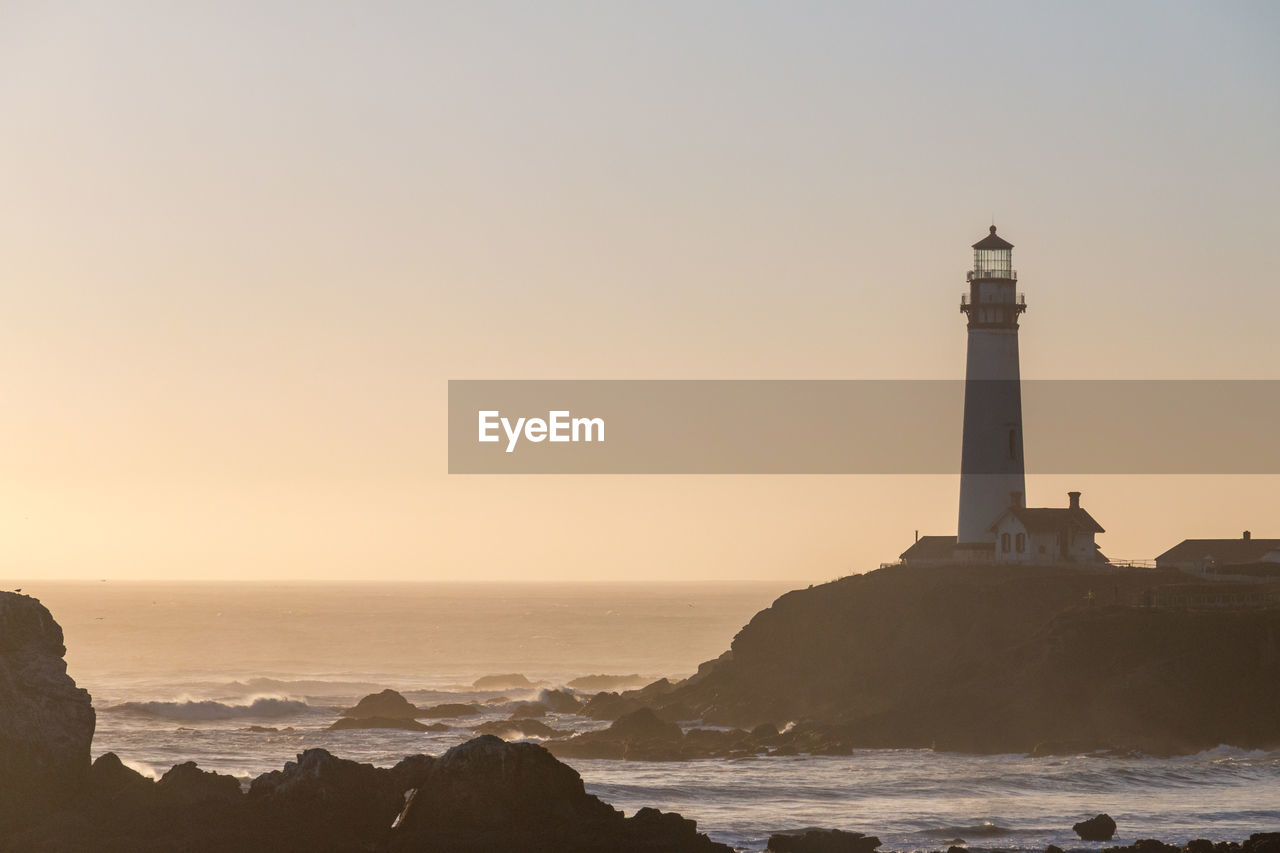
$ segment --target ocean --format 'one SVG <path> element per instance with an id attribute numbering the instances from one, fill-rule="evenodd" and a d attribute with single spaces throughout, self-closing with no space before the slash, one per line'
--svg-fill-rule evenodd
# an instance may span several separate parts
<path id="1" fill-rule="evenodd" d="M 466 726 L 508 717 L 501 700 L 534 700 L 539 691 L 591 675 L 637 676 L 636 683 L 687 676 L 726 649 L 737 630 L 788 588 L 783 584 L 254 584 L 56 583 L 14 582 L 45 602 L 65 631 L 69 674 L 92 694 L 98 718 L 92 754 L 114 751 L 130 766 L 155 777 L 182 760 L 248 780 L 317 745 L 344 757 L 387 767 L 409 753 L 439 753 L 473 736 Z M 1099 848 L 1076 839 L 1070 825 L 1105 810 L 1120 824 L 1114 844 L 1149 837 L 1181 843 L 1190 839 L 1241 840 L 1253 831 L 1280 831 L 1280 754 L 1222 747 L 1195 755 L 1171 758 L 1084 755 L 1044 758 L 947 754 L 921 750 L 867 750 L 840 757 L 789 757 L 681 762 L 570 761 L 591 791 L 629 814 L 644 805 L 680 812 L 713 838 L 745 851 L 763 851 L 771 832 L 832 827 L 878 835 L 887 851 L 940 850 L 963 840 L 970 848 L 1041 851 L 1050 843 L 1069 849 Z M 382 730 L 324 731 L 342 708 L 389 686 L 420 706 L 446 702 L 489 702 L 492 710 L 439 734 Z M 531 683 L 515 689 L 479 690 L 472 685 L 482 676 L 520 674 Z M 550 714 L 552 728 L 584 730 L 607 724 Z"/>

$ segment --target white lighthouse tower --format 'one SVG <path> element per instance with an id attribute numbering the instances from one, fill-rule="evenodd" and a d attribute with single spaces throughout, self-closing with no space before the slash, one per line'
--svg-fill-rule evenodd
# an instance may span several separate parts
<path id="1" fill-rule="evenodd" d="M 969 290 L 962 298 L 960 309 L 968 318 L 968 336 L 960 497 L 956 558 L 963 560 L 992 560 L 995 540 L 994 523 L 1010 505 L 1024 506 L 1025 486 L 1018 344 L 1019 315 L 1026 311 L 1025 297 L 1016 294 L 1016 275 L 1011 259 L 1012 244 L 998 236 L 992 224 L 989 235 L 974 244 L 974 266 L 968 274 Z"/>

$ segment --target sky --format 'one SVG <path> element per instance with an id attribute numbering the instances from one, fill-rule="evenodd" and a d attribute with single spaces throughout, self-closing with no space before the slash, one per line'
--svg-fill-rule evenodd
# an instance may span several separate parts
<path id="1" fill-rule="evenodd" d="M 448 379 L 756 379 L 961 378 L 966 334 L 957 306 L 974 243 L 994 220 L 1009 240 L 1030 308 L 1020 331 L 1023 378 L 1280 378 L 1274 337 L 1280 308 L 1280 6 L 1269 2 L 931 2 L 149 3 L 0 3 L 0 578 L 326 580 L 826 580 L 890 561 L 920 533 L 954 533 L 959 477 L 786 476 L 470 477 L 446 473 L 446 400 Z M 1029 476 L 1029 504 L 1061 505 L 1072 487 L 1108 531 L 1099 541 L 1114 558 L 1148 559 L 1186 537 L 1280 535 L 1279 477 Z"/>

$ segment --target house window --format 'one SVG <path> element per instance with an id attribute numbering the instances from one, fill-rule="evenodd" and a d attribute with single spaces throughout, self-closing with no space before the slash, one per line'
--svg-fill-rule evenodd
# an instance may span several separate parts
<path id="1" fill-rule="evenodd" d="M 1016 541 L 1015 545 L 1017 553 L 1024 553 L 1026 549 L 1026 537 L 1025 533 L 1018 533 L 1016 536 Z"/>
<path id="2" fill-rule="evenodd" d="M 1001 542 L 1002 552 L 1006 553 L 1010 552 L 1010 534 L 1006 532 L 1001 535 Z"/>

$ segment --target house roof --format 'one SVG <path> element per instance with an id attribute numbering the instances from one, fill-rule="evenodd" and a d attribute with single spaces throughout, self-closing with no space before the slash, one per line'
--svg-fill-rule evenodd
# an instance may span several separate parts
<path id="1" fill-rule="evenodd" d="M 1267 554 L 1280 548 L 1280 539 L 1235 538 L 1231 539 L 1187 539 L 1158 556 L 1157 561 L 1170 561 L 1175 562 L 1198 561 L 1210 556 L 1220 564 L 1240 564 L 1258 562 Z"/>
<path id="2" fill-rule="evenodd" d="M 952 559 L 957 540 L 957 536 L 931 536 L 927 535 L 919 538 L 916 542 L 900 555 L 900 559 L 907 561 L 914 560 L 947 560 Z"/>
<path id="3" fill-rule="evenodd" d="M 972 248 L 988 250 L 995 249 L 1012 249 L 1013 245 L 996 234 L 996 226 L 992 225 L 988 236 L 972 245 Z"/>
<path id="4" fill-rule="evenodd" d="M 994 530 L 1006 516 L 1012 514 L 1031 533 L 1052 533 L 1064 528 L 1073 527 L 1095 533 L 1104 533 L 1105 529 L 1083 508 L 1034 508 L 1010 507 L 992 524 L 990 529 Z"/>

